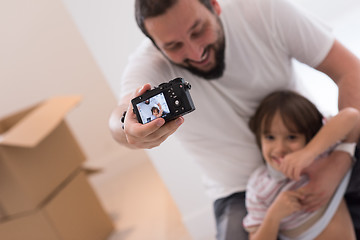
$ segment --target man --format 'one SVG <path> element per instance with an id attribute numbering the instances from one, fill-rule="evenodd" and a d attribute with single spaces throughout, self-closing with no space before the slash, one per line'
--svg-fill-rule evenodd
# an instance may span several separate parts
<path id="1" fill-rule="evenodd" d="M 214 207 L 217 225 L 217 239 L 247 239 L 247 234 L 242 228 L 242 219 L 246 213 L 244 201 L 246 184 L 249 176 L 262 162 L 254 137 L 248 128 L 247 123 L 261 99 L 270 92 L 280 89 L 298 89 L 298 82 L 292 68 L 292 59 L 296 59 L 327 74 L 339 86 L 339 107 L 352 106 L 360 109 L 360 61 L 338 42 L 323 24 L 285 0 L 222 0 L 221 5 L 215 0 L 136 0 L 136 17 L 139 27 L 150 40 L 145 41 L 133 55 L 123 76 L 120 102 L 110 117 L 109 124 L 114 138 L 120 143 L 131 148 L 152 148 L 158 146 L 172 134 L 177 138 L 202 168 L 207 193 L 214 199 Z M 164 119 L 160 118 L 144 125 L 138 123 L 129 100 L 162 83 L 179 76 L 190 82 L 192 86 L 192 96 L 197 110 L 186 116 L 186 121 L 181 117 L 165 124 Z M 326 204 L 340 181 L 351 165 L 350 155 L 342 151 L 335 151 L 326 161 L 318 162 L 306 172 L 310 178 L 310 183 L 301 190 L 307 195 L 303 203 L 305 209 L 312 210 Z M 359 238 L 360 221 L 354 221 L 360 215 L 358 189 L 354 188 L 350 200 L 353 204 L 349 206 Z M 124 124 L 119 120 L 125 115 Z"/>

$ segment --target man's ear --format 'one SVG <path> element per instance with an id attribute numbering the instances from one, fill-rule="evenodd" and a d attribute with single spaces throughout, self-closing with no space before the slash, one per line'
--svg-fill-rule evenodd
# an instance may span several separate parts
<path id="1" fill-rule="evenodd" d="M 221 11 L 221 7 L 218 1 L 216 0 L 211 0 L 211 4 L 215 13 L 219 16 L 222 10 Z"/>

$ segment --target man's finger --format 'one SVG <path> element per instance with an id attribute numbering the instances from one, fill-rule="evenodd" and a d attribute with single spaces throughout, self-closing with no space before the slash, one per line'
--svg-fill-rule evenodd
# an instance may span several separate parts
<path id="1" fill-rule="evenodd" d="M 165 124 L 165 120 L 162 118 L 158 118 L 146 124 L 137 123 L 139 124 L 134 124 L 132 128 L 129 133 L 134 136 L 142 138 L 146 137 L 152 134 L 158 130 Z M 137 119 L 136 120 L 137 122 Z"/>
<path id="2" fill-rule="evenodd" d="M 165 120 L 161 118 L 156 119 L 146 124 L 147 125 L 155 124 L 157 126 L 152 126 L 152 130 L 151 134 L 157 132 L 158 130 L 157 135 L 155 138 L 163 138 L 163 136 L 168 136 L 174 133 L 178 128 L 184 121 L 184 117 L 180 117 L 176 119 L 166 123 L 165 125 Z M 149 137 L 150 135 L 150 134 L 148 135 Z"/>
<path id="3" fill-rule="evenodd" d="M 145 93 L 146 91 L 151 90 L 151 85 L 148 83 L 144 85 L 143 86 L 138 88 L 134 93 L 134 97 L 140 96 L 141 95 Z"/>

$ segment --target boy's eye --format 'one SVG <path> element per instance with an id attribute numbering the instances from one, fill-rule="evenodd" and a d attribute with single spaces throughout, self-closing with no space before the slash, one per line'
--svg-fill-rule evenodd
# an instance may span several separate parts
<path id="1" fill-rule="evenodd" d="M 288 139 L 293 140 L 297 139 L 297 135 L 290 135 L 289 134 Z"/>
<path id="2" fill-rule="evenodd" d="M 266 134 L 265 136 L 264 134 L 264 138 L 268 140 L 273 140 L 275 137 L 274 136 L 270 134 Z"/>

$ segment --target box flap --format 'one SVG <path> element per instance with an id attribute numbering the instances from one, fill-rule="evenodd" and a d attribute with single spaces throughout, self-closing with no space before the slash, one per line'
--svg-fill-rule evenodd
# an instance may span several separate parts
<path id="1" fill-rule="evenodd" d="M 43 102 L 26 116 L 22 119 L 10 129 L 7 132 L 3 133 L 0 139 L 0 145 L 4 145 L 24 147 L 34 147 L 39 143 L 50 133 L 51 133 L 64 118 L 67 112 L 77 104 L 81 100 L 81 96 L 64 96 L 60 97 L 55 97 L 47 100 Z"/>

